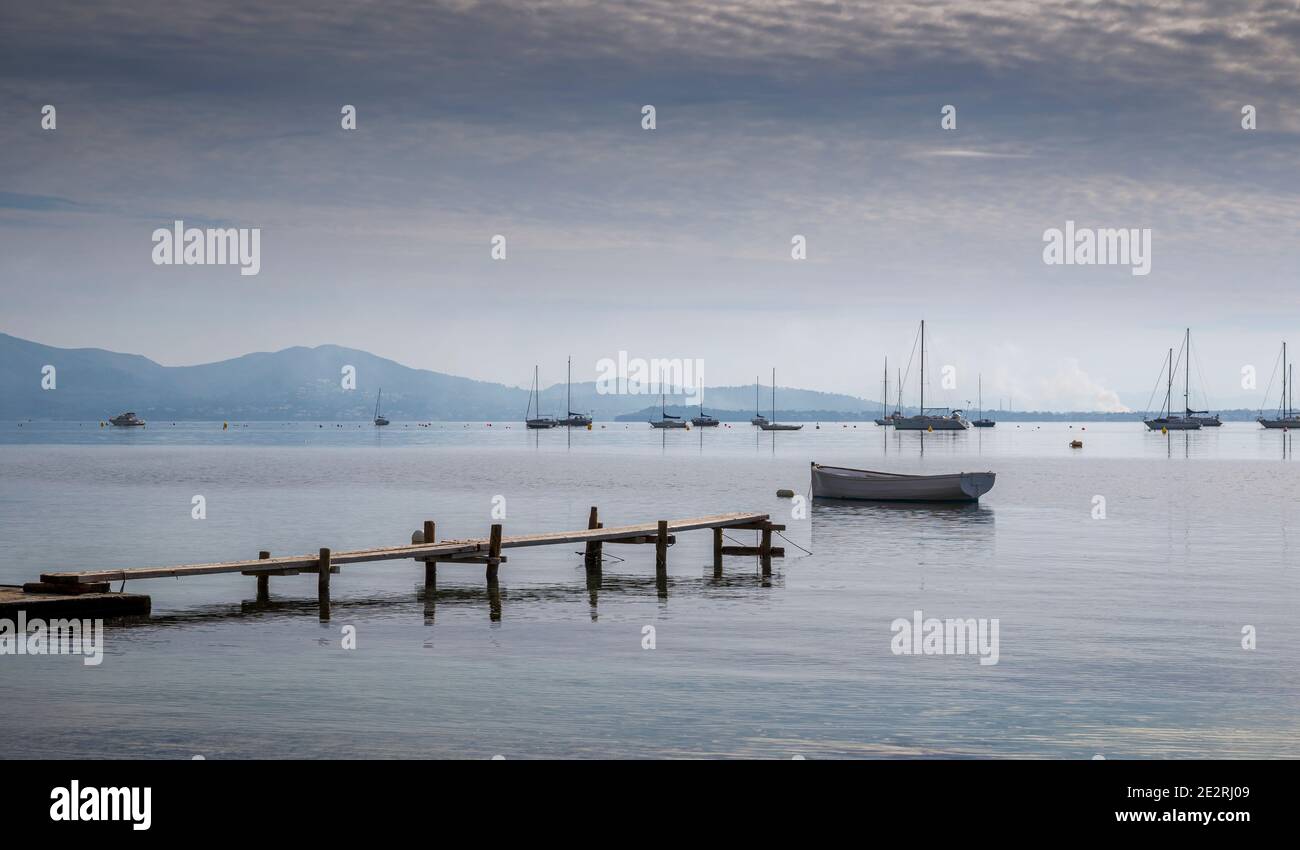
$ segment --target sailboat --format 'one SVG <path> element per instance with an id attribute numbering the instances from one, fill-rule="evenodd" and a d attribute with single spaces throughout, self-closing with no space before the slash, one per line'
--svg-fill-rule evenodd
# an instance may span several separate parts
<path id="1" fill-rule="evenodd" d="M 1168 365 L 1167 390 L 1164 407 L 1164 415 L 1153 419 L 1144 420 L 1148 429 L 1153 431 L 1192 430 L 1199 430 L 1203 424 L 1197 419 L 1185 414 L 1181 416 L 1175 416 L 1171 414 L 1172 394 L 1172 371 L 1174 367 L 1174 351 L 1171 346 L 1168 355 Z M 1185 410 L 1190 411 L 1189 398 L 1190 379 L 1189 375 L 1190 357 L 1190 352 L 1187 352 L 1188 368 L 1185 379 L 1185 391 L 1184 406 Z"/>
<path id="2" fill-rule="evenodd" d="M 665 394 L 662 371 L 660 375 L 661 399 L 661 416 L 660 420 L 649 420 L 652 427 L 658 429 L 683 429 L 688 428 L 688 424 L 679 417 L 666 414 Z"/>
<path id="3" fill-rule="evenodd" d="M 702 381 L 699 382 L 698 391 L 700 397 L 699 414 L 691 419 L 691 424 L 700 427 L 716 427 L 720 425 L 719 420 L 711 416 L 704 413 L 702 405 Z"/>
<path id="4" fill-rule="evenodd" d="M 1190 408 L 1190 398 L 1186 398 L 1186 408 L 1185 413 L 1186 417 L 1200 422 L 1203 427 L 1221 427 L 1222 423 L 1218 413 L 1212 413 L 1208 410 L 1198 411 Z M 1190 327 L 1186 331 L 1186 337 L 1185 344 L 1190 367 L 1191 352 L 1190 343 Z"/>
<path id="5" fill-rule="evenodd" d="M 921 364 L 919 383 L 920 389 L 920 403 L 917 415 L 905 417 L 900 416 L 895 419 L 894 424 L 896 430 L 926 431 L 933 430 L 963 431 L 971 427 L 969 421 L 965 419 L 960 410 L 953 410 L 946 408 L 931 408 L 931 410 L 945 410 L 945 414 L 928 414 L 924 402 L 925 370 L 925 321 L 922 319 L 920 327 L 920 342 Z"/>
<path id="6" fill-rule="evenodd" d="M 140 419 L 133 410 L 123 413 L 108 420 L 111 425 L 118 427 L 141 427 L 146 425 L 145 420 Z"/>
<path id="7" fill-rule="evenodd" d="M 552 416 L 541 416 L 540 411 L 540 388 L 538 368 L 535 364 L 534 382 L 530 388 L 529 401 L 525 416 L 525 424 L 528 429 L 548 429 L 556 427 L 558 423 Z"/>
<path id="8" fill-rule="evenodd" d="M 1274 418 L 1266 418 L 1261 415 L 1257 420 L 1265 429 L 1283 429 L 1300 428 L 1300 414 L 1296 413 L 1291 403 L 1291 395 L 1293 384 L 1293 376 L 1290 366 L 1287 361 L 1287 346 L 1284 340 L 1282 350 L 1282 367 L 1283 377 L 1281 397 L 1279 401 L 1278 416 Z"/>
<path id="9" fill-rule="evenodd" d="M 885 356 L 882 402 L 882 417 L 874 420 L 875 424 L 879 426 L 886 426 L 893 425 L 895 420 L 901 416 L 901 410 L 897 407 L 893 414 L 885 415 L 885 411 L 887 407 L 889 385 L 888 380 L 888 358 Z M 901 393 L 900 395 L 900 408 L 901 406 Z"/>
<path id="10" fill-rule="evenodd" d="M 373 424 L 376 426 L 386 426 L 389 424 L 389 420 L 380 413 L 380 404 L 382 396 L 382 388 L 379 388 L 375 409 Z"/>
<path id="11" fill-rule="evenodd" d="M 571 400 L 571 356 L 568 359 L 568 368 L 566 374 L 566 406 L 567 416 L 557 422 L 558 425 L 570 427 L 586 427 L 592 424 L 592 417 L 582 414 L 576 413 L 571 410 L 572 405 Z"/>
<path id="12" fill-rule="evenodd" d="M 776 422 L 775 413 L 775 388 L 776 384 L 775 375 L 775 370 L 773 367 L 772 374 L 772 416 L 771 421 L 758 422 L 759 427 L 765 431 L 794 431 L 799 430 L 804 426 L 801 424 L 780 424 Z"/>
<path id="13" fill-rule="evenodd" d="M 759 411 L 759 396 L 760 386 L 758 377 L 756 375 L 755 391 L 756 389 L 756 414 L 751 420 L 752 425 L 760 426 L 768 420 Z"/>
<path id="14" fill-rule="evenodd" d="M 982 403 L 982 373 L 978 379 L 978 394 L 979 418 L 973 421 L 972 425 L 977 428 L 986 428 L 993 427 L 997 424 L 994 420 L 988 419 L 983 416 Z"/>

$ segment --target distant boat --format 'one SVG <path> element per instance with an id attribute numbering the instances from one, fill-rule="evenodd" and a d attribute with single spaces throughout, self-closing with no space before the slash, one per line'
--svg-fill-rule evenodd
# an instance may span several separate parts
<path id="1" fill-rule="evenodd" d="M 660 376 L 661 396 L 661 416 L 660 420 L 649 420 L 652 427 L 658 429 L 683 429 L 688 428 L 687 423 L 677 416 L 670 415 L 666 414 L 666 408 L 665 403 L 663 377 L 661 372 Z"/>
<path id="2" fill-rule="evenodd" d="M 1202 427 L 1222 427 L 1222 422 L 1218 413 L 1212 413 L 1208 410 L 1194 410 L 1190 408 L 1190 395 L 1185 398 L 1185 417 L 1200 422 Z M 1189 368 L 1192 355 L 1190 340 L 1190 327 L 1186 332 L 1186 345 Z"/>
<path id="3" fill-rule="evenodd" d="M 1174 351 L 1171 346 L 1168 354 L 1167 391 L 1163 407 L 1164 415 L 1155 418 L 1144 420 L 1146 426 L 1153 431 L 1198 430 L 1202 427 L 1202 422 L 1198 419 L 1185 414 L 1180 416 L 1172 415 L 1171 407 L 1172 401 L 1172 371 L 1174 367 Z M 1185 377 L 1184 409 L 1190 411 L 1189 403 L 1190 371 L 1190 352 L 1186 343 L 1184 347 L 1187 359 L 1187 370 Z"/>
<path id="4" fill-rule="evenodd" d="M 756 414 L 751 420 L 752 425 L 760 426 L 768 421 L 759 411 L 759 396 L 760 386 L 758 377 L 756 375 L 756 382 L 755 386 L 756 394 Z"/>
<path id="5" fill-rule="evenodd" d="M 772 417 L 771 421 L 765 420 L 757 423 L 760 428 L 765 431 L 794 431 L 799 430 L 804 426 L 801 424 L 780 424 L 776 422 L 775 411 L 775 389 L 776 383 L 774 367 L 772 373 Z"/>
<path id="6" fill-rule="evenodd" d="M 978 379 L 978 395 L 979 417 L 972 422 L 973 427 L 980 428 L 984 428 L 995 427 L 996 423 L 994 420 L 988 419 L 983 416 L 982 403 L 982 374 Z"/>
<path id="7" fill-rule="evenodd" d="M 557 424 L 561 426 L 574 427 L 586 427 L 591 425 L 593 421 L 591 417 L 583 414 L 573 412 L 571 409 L 572 405 L 571 400 L 571 357 L 568 358 L 568 370 L 566 374 L 566 407 L 567 415 L 565 418 L 558 420 Z"/>
<path id="8" fill-rule="evenodd" d="M 145 426 L 146 422 L 138 417 L 135 412 L 128 411 L 108 420 L 111 425 L 119 427 L 130 427 Z"/>
<path id="9" fill-rule="evenodd" d="M 996 475 L 992 471 L 933 475 L 909 475 L 820 465 L 813 462 L 811 466 L 811 490 L 813 498 L 845 499 L 875 501 L 951 502 L 975 502 L 994 487 Z"/>
<path id="10" fill-rule="evenodd" d="M 1282 345 L 1282 369 L 1283 377 L 1281 397 L 1279 401 L 1278 416 L 1274 418 L 1266 418 L 1261 415 L 1257 420 L 1264 428 L 1288 430 L 1292 428 L 1300 428 L 1300 416 L 1295 411 L 1291 404 L 1291 396 L 1293 384 L 1293 374 L 1287 360 L 1287 345 L 1285 340 Z"/>
<path id="11" fill-rule="evenodd" d="M 922 319 L 920 327 L 920 359 L 921 363 L 919 383 L 920 389 L 920 403 L 917 414 L 913 416 L 899 416 L 894 419 L 895 430 L 926 431 L 964 431 L 971 427 L 969 421 L 962 416 L 962 411 L 945 408 L 931 408 L 931 410 L 945 410 L 945 414 L 928 414 L 924 402 L 925 370 L 925 323 Z"/>
<path id="12" fill-rule="evenodd" d="M 719 420 L 711 416 L 704 413 L 702 405 L 702 383 L 701 381 L 697 391 L 700 397 L 699 415 L 692 418 L 690 423 L 698 427 L 716 427 L 720 425 Z"/>
<path id="13" fill-rule="evenodd" d="M 382 396 L 382 388 L 380 388 L 377 397 L 373 423 L 376 426 L 387 426 L 391 422 L 380 413 L 380 403 Z"/>
<path id="14" fill-rule="evenodd" d="M 556 427 L 559 423 L 552 416 L 541 416 L 540 411 L 540 389 L 538 368 L 535 364 L 534 382 L 531 387 L 528 404 L 525 415 L 525 424 L 528 429 L 550 429 Z"/>

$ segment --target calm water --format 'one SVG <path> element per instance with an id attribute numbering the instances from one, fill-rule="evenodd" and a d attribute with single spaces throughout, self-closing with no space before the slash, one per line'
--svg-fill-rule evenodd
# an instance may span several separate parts
<path id="1" fill-rule="evenodd" d="M 588 431 L 528 433 L 521 427 L 395 424 L 386 429 L 285 424 L 153 423 L 144 430 L 101 429 L 94 425 L 0 422 L 0 583 L 21 584 L 45 570 L 159 565 L 405 543 L 424 519 L 435 519 L 441 537 L 485 536 L 495 495 L 505 497 L 507 534 L 583 527 L 594 503 L 607 525 L 744 510 L 766 511 L 788 524 L 787 556 L 765 582 L 754 559 L 729 558 L 723 580 L 713 580 L 709 532 L 684 533 L 670 551 L 667 595 L 655 586 L 652 546 L 608 546 L 602 586 L 589 593 L 577 545 L 511 550 L 501 573 L 500 618 L 494 622 L 481 566 L 442 565 L 436 597 L 424 599 L 421 564 L 398 562 L 347 566 L 333 580 L 332 620 L 317 622 L 314 576 L 271 578 L 272 604 L 255 603 L 255 579 L 236 575 L 142 581 L 127 587 L 153 596 L 155 617 L 147 624 L 109 626 L 104 664 L 90 668 L 75 657 L 0 656 L 0 756 L 176 758 L 303 757 L 854 757 L 895 755 L 1089 757 L 1300 756 L 1299 620 L 1300 472 L 1283 434 L 1245 423 L 1164 438 L 1133 424 L 1001 424 L 991 431 L 926 435 L 823 423 L 796 433 L 758 434 L 748 426 L 669 433 L 618 423 Z M 797 519 L 776 488 L 807 492 L 809 461 L 901 471 L 995 470 L 998 485 L 975 509 L 815 505 Z M 927 616 L 1000 619 L 1000 663 L 981 667 L 976 657 L 894 656 L 890 623 L 918 609 Z M 195 494 L 206 497 L 207 519 L 190 518 Z M 1241 648 L 1245 625 L 1257 628 L 1258 649 Z M 346 625 L 357 628 L 357 649 L 339 646 Z M 646 625 L 655 626 L 656 649 L 641 649 Z M 1095 496 L 1105 497 L 1105 519 L 1093 519 Z"/>

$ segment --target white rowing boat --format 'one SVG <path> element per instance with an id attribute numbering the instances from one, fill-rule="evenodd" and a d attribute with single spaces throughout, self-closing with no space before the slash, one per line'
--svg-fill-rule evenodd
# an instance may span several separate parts
<path id="1" fill-rule="evenodd" d="M 992 472 L 969 472 L 934 475 L 910 475 L 820 465 L 813 462 L 811 468 L 813 498 L 847 499 L 881 501 L 976 501 L 994 486 L 996 475 Z"/>

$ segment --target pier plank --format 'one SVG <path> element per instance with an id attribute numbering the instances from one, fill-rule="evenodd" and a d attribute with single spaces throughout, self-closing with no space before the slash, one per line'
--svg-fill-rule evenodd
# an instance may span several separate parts
<path id="1" fill-rule="evenodd" d="M 321 555 L 317 554 L 159 567 L 141 567 L 118 569 L 46 572 L 39 577 L 42 582 L 62 584 L 79 584 L 230 573 L 269 574 L 291 570 L 318 572 Z M 451 560 L 456 555 L 489 557 L 490 539 L 468 539 L 374 548 L 345 552 L 331 552 L 330 566 L 389 560 L 434 558 Z M 560 544 L 597 543 L 639 538 L 658 539 L 662 533 L 658 521 L 609 528 L 601 527 L 571 531 L 549 532 L 499 537 L 501 549 Z M 667 521 L 665 530 L 668 534 L 708 528 L 733 528 L 766 523 L 770 515 L 762 513 L 739 512 Z"/>

